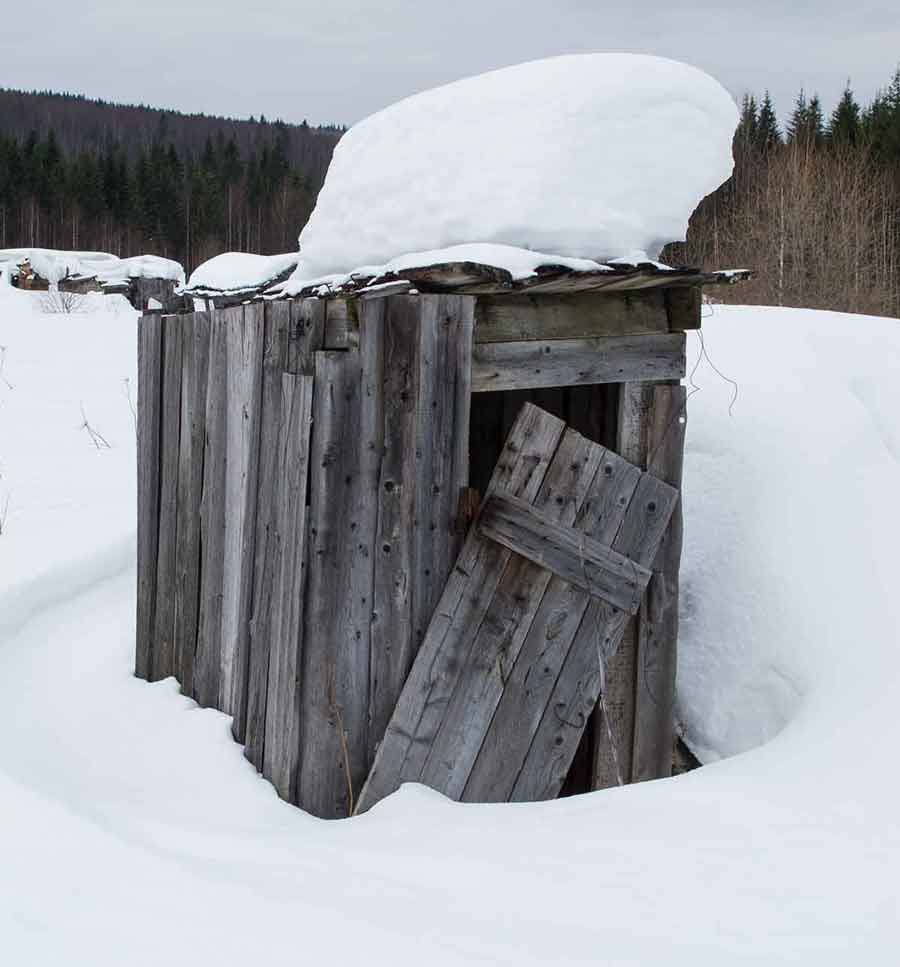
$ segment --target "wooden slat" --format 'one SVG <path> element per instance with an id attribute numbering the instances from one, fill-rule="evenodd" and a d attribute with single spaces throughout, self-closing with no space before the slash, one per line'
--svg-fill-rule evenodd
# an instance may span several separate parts
<path id="1" fill-rule="evenodd" d="M 685 338 L 683 334 L 658 333 L 644 335 L 539 341 L 530 340 L 476 345 L 473 352 L 472 377 L 472 392 L 501 391 L 615 382 L 679 379 L 685 373 Z"/>
<path id="2" fill-rule="evenodd" d="M 667 776 L 671 773 L 674 735 L 674 705 L 677 656 L 679 575 L 682 538 L 682 508 L 679 500 L 653 565 L 653 574 L 639 615 L 637 647 L 637 667 L 634 734 L 631 781 L 639 781 Z M 650 417 L 648 447 L 648 469 L 655 476 L 680 489 L 681 483 L 686 423 L 686 389 L 679 385 L 654 386 Z"/>
<path id="3" fill-rule="evenodd" d="M 479 802 L 508 801 L 542 719 L 558 677 L 590 600 L 588 593 L 555 576 L 549 584 L 515 663 L 506 679 L 504 690 L 464 791 L 463 800 Z M 607 449 L 575 522 L 577 528 L 597 540 L 609 545 L 618 531 L 639 480 L 640 470 Z"/>
<path id="4" fill-rule="evenodd" d="M 611 295 L 593 292 L 535 296 L 520 294 L 480 297 L 476 305 L 475 343 L 481 343 L 618 336 L 630 334 L 668 332 L 669 322 L 665 298 L 661 290 Z"/>
<path id="5" fill-rule="evenodd" d="M 211 326 L 205 421 L 206 429 L 201 507 L 201 560 L 202 564 L 197 643 L 194 659 L 193 696 L 201 706 L 216 707 L 220 698 L 223 581 L 224 573 L 226 433 L 227 385 L 227 330 L 214 319 Z"/>
<path id="6" fill-rule="evenodd" d="M 677 331 L 693 330 L 701 328 L 702 291 L 700 287 L 694 286 L 681 286 L 665 290 L 665 301 L 670 331 Z"/>
<path id="7" fill-rule="evenodd" d="M 453 798 L 460 797 L 503 691 L 504 684 L 552 575 L 544 566 L 513 553 L 506 561 L 502 575 L 457 677 L 456 685 L 419 777 L 421 781 Z M 566 431 L 552 460 L 534 503 L 548 522 L 568 524 L 575 520 L 602 459 L 604 449 L 571 431 Z M 485 502 L 485 510 L 500 491 L 495 489 Z"/>
<path id="8" fill-rule="evenodd" d="M 356 807 L 363 811 L 397 788 L 407 775 L 418 777 L 460 670 L 511 552 L 470 532 L 441 595 L 427 633 L 409 675 Z M 563 422 L 527 404 L 521 411 L 496 466 L 488 491 L 500 487 L 531 500 L 539 491 L 564 428 Z"/>
<path id="9" fill-rule="evenodd" d="M 322 301 L 324 302 L 325 320 L 324 349 L 342 349 L 357 348 L 359 344 L 359 330 L 357 312 L 357 307 L 349 299 L 341 297 L 334 297 Z"/>
<path id="10" fill-rule="evenodd" d="M 250 611 L 253 534 L 255 522 L 255 502 L 247 498 L 255 492 L 259 442 L 259 415 L 264 337 L 264 304 L 257 303 L 225 310 L 220 313 L 215 324 L 225 328 L 227 369 L 223 377 L 227 385 L 226 424 L 225 492 L 221 666 L 218 708 L 231 716 L 245 694 L 245 664 L 239 656 L 246 651 L 247 621 Z"/>
<path id="11" fill-rule="evenodd" d="M 374 545 L 377 511 L 375 501 L 382 442 L 382 330 L 362 319 L 360 351 L 328 351 L 317 354 L 313 405 L 314 421 L 311 458 L 308 599 L 302 679 L 302 725 L 303 747 L 298 794 L 299 805 L 315 815 L 330 818 L 348 815 L 365 773 L 368 754 L 368 700 Z"/>
<path id="12" fill-rule="evenodd" d="M 181 321 L 178 316 L 163 316 L 163 368 L 161 416 L 158 550 L 156 580 L 156 605 L 154 611 L 154 639 L 151 680 L 161 680 L 175 673 L 175 658 L 174 651 L 178 475 L 180 436 L 180 403 L 182 358 Z"/>
<path id="13" fill-rule="evenodd" d="M 264 763 L 265 722 L 269 673 L 269 653 L 273 603 L 280 562 L 276 520 L 279 464 L 278 448 L 282 407 L 282 380 L 286 359 L 290 325 L 290 304 L 286 302 L 267 303 L 264 315 L 264 346 L 260 412 L 259 455 L 257 467 L 255 501 L 256 505 L 254 550 L 252 564 L 253 584 L 252 607 L 245 659 L 240 659 L 241 670 L 235 681 L 241 683 L 246 673 L 246 699 L 236 695 L 232 730 L 238 740 L 244 742 L 246 757 L 261 771 Z"/>
<path id="14" fill-rule="evenodd" d="M 200 554 L 201 541 L 200 526 L 206 424 L 205 418 L 210 340 L 210 318 L 205 312 L 183 316 L 181 325 L 182 349 L 181 418 L 178 481 L 175 604 L 175 673 L 186 695 L 193 695 L 193 668 L 198 628 L 201 559 Z"/>
<path id="15" fill-rule="evenodd" d="M 585 612 L 510 796 L 513 801 L 531 801 L 554 798 L 562 786 L 601 689 L 602 678 L 598 651 L 602 651 L 607 661 L 617 648 L 628 617 L 626 613 L 597 598 L 592 598 Z M 645 567 L 651 564 L 678 497 L 677 491 L 648 474 L 643 474 L 639 480 L 613 545 L 614 549 Z"/>
<path id="16" fill-rule="evenodd" d="M 650 571 L 574 528 L 561 525 L 553 515 L 540 512 L 530 504 L 505 494 L 495 493 L 486 502 L 478 521 L 480 532 L 572 584 L 632 614 L 637 613 L 646 586 L 650 579 Z"/>
<path id="17" fill-rule="evenodd" d="M 138 328 L 137 470 L 138 501 L 137 506 L 137 593 L 135 674 L 147 680 L 151 676 L 156 597 L 156 577 L 158 546 L 161 412 L 162 408 L 163 321 L 161 317 L 147 315 L 140 318 Z"/>
<path id="18" fill-rule="evenodd" d="M 303 595 L 306 571 L 306 505 L 313 376 L 284 374 L 282 378 L 281 409 L 278 449 L 275 526 L 279 551 L 269 635 L 270 639 L 262 774 L 273 782 L 281 797 L 289 801 L 295 801 L 301 748 L 300 727 L 300 682 L 303 642 Z"/>

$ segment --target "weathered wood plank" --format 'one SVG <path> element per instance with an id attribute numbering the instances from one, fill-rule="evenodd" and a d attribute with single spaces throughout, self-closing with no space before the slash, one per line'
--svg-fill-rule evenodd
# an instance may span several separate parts
<path id="1" fill-rule="evenodd" d="M 680 500 L 674 511 L 653 565 L 653 575 L 638 618 L 637 665 L 632 781 L 639 781 L 671 775 L 674 734 L 674 704 L 677 655 L 679 574 L 682 539 L 682 510 Z M 648 470 L 680 491 L 686 426 L 686 389 L 679 385 L 654 386 L 648 437 Z"/>
<path id="2" fill-rule="evenodd" d="M 486 502 L 479 517 L 478 526 L 481 533 L 570 583 L 632 614 L 637 613 L 646 586 L 650 579 L 651 572 L 577 529 L 559 524 L 554 515 L 542 513 L 534 506 L 516 498 L 495 492 Z"/>
<path id="3" fill-rule="evenodd" d="M 264 304 L 257 303 L 223 310 L 219 313 L 215 324 L 225 329 L 227 371 L 223 374 L 226 384 L 225 444 L 226 450 L 225 464 L 222 635 L 218 708 L 230 716 L 244 696 L 243 668 L 237 654 L 242 650 L 241 639 L 246 637 L 246 618 L 249 613 L 247 597 L 252 595 L 252 581 L 247 577 L 252 568 L 251 550 L 253 545 L 254 505 L 247 495 L 255 491 L 256 466 L 258 458 L 258 425 L 264 337 L 263 326 Z"/>
<path id="4" fill-rule="evenodd" d="M 217 707 L 220 695 L 222 628 L 222 606 L 224 583 L 225 495 L 227 380 L 227 332 L 224 326 L 213 320 L 211 326 L 206 403 L 206 430 L 201 507 L 201 556 L 202 566 L 197 644 L 194 658 L 193 697 L 203 707 Z"/>
<path id="5" fill-rule="evenodd" d="M 509 799 L 572 643 L 590 601 L 588 593 L 554 576 L 548 587 L 516 661 L 505 682 L 504 690 L 464 791 L 463 800 L 476 802 L 503 802 Z M 607 449 L 574 525 L 596 540 L 611 544 L 621 524 L 640 477 L 640 470 Z"/>
<path id="6" fill-rule="evenodd" d="M 241 658 L 241 666 L 246 662 L 246 701 L 236 695 L 234 714 L 233 731 L 237 739 L 244 742 L 246 758 L 259 770 L 263 770 L 271 624 L 277 576 L 280 568 L 280 547 L 277 536 L 276 508 L 278 503 L 279 439 L 282 404 L 282 381 L 286 360 L 291 307 L 288 302 L 266 303 L 264 314 L 264 343 L 260 414 L 259 451 L 255 494 L 256 508 L 254 550 L 252 563 L 253 585 L 251 614 L 245 659 Z M 235 681 L 242 682 L 244 673 L 242 667 Z"/>
<path id="7" fill-rule="evenodd" d="M 301 746 L 300 731 L 300 705 L 303 638 L 304 588 L 306 572 L 306 507 L 313 379 L 311 375 L 284 374 L 282 378 L 281 409 L 279 432 L 275 523 L 279 553 L 269 634 L 270 640 L 262 775 L 271 780 L 284 800 L 295 801 Z"/>
<path id="8" fill-rule="evenodd" d="M 507 678 L 552 575 L 544 566 L 513 553 L 506 562 L 502 575 L 460 670 L 456 685 L 419 777 L 421 781 L 453 798 L 460 798 L 501 696 Z M 570 430 L 565 432 L 533 503 L 550 523 L 571 523 L 578 513 L 602 459 L 604 449 Z M 495 489 L 485 502 L 484 511 L 501 491 Z"/>
<path id="9" fill-rule="evenodd" d="M 175 673 L 174 646 L 175 619 L 174 615 L 176 567 L 178 469 L 180 438 L 180 403 L 182 358 L 181 321 L 178 316 L 163 316 L 163 369 L 161 417 L 158 549 L 156 582 L 156 603 L 154 611 L 154 641 L 152 661 L 151 680 L 161 680 Z"/>
<path id="10" fill-rule="evenodd" d="M 535 296 L 520 294 L 481 297 L 477 300 L 475 316 L 475 343 L 482 343 L 599 337 L 646 333 L 661 333 L 669 331 L 669 320 L 664 294 L 659 290 L 611 295 L 593 292 Z"/>
<path id="11" fill-rule="evenodd" d="M 206 425 L 206 402 L 210 340 L 210 318 L 205 312 L 183 316 L 181 325 L 182 351 L 181 412 L 178 481 L 175 604 L 175 673 L 185 695 L 193 695 L 193 668 L 198 629 L 201 558 L 201 506 Z"/>
<path id="12" fill-rule="evenodd" d="M 296 374 L 313 375 L 315 368 L 314 354 L 323 347 L 325 341 L 326 321 L 326 301 L 318 298 L 308 298 L 288 302 L 290 323 L 285 358 L 285 368 L 287 372 Z"/>
<path id="13" fill-rule="evenodd" d="M 298 792 L 299 805 L 314 815 L 331 818 L 349 815 L 366 771 L 368 755 L 368 703 L 374 543 L 377 519 L 376 497 L 383 433 L 382 382 L 383 330 L 362 317 L 359 351 L 317 353 L 313 410 L 314 418 L 311 458 L 308 598 L 302 678 L 302 751 Z"/>
<path id="14" fill-rule="evenodd" d="M 650 334 L 577 339 L 567 339 L 476 344 L 473 351 L 472 376 L 472 392 L 502 391 L 616 382 L 680 379 L 685 373 L 685 336 L 681 333 L 655 333 Z"/>
<path id="15" fill-rule="evenodd" d="M 139 319 L 138 332 L 137 465 L 138 502 L 136 647 L 135 675 L 149 680 L 152 673 L 158 544 L 161 414 L 162 410 L 163 322 L 161 317 L 145 315 Z"/>
<path id="16" fill-rule="evenodd" d="M 607 663 L 617 648 L 628 618 L 626 613 L 599 599 L 593 597 L 585 612 L 510 796 L 513 801 L 531 801 L 554 798 L 564 782 L 581 737 L 601 690 L 604 678 L 600 658 L 601 651 Z M 651 564 L 678 498 L 677 491 L 648 474 L 642 473 L 612 547 L 646 568 Z"/>
<path id="17" fill-rule="evenodd" d="M 334 297 L 323 300 L 325 316 L 324 349 L 341 349 L 358 348 L 359 342 L 359 331 L 357 305 L 348 298 Z"/>
<path id="18" fill-rule="evenodd" d="M 668 315 L 669 327 L 670 331 L 681 331 L 699 329 L 701 325 L 702 305 L 702 289 L 697 286 L 680 286 L 665 290 L 666 309 Z"/>
<path id="19" fill-rule="evenodd" d="M 406 682 L 358 802 L 357 810 L 365 810 L 397 788 L 407 775 L 418 777 L 462 665 L 511 552 L 471 532 L 444 588 L 427 633 Z M 501 487 L 531 500 L 538 493 L 564 428 L 563 422 L 527 404 L 521 411 L 496 466 L 488 491 Z"/>

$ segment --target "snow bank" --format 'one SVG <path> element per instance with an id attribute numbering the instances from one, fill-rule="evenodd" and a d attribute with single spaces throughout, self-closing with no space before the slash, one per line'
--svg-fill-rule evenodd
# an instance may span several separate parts
<path id="1" fill-rule="evenodd" d="M 638 249 L 655 256 L 666 242 L 683 238 L 689 217 L 700 200 L 729 177 L 732 169 L 731 143 L 738 117 L 734 101 L 717 82 L 698 69 L 657 57 L 611 53 L 562 56 L 518 65 L 432 89 L 399 102 L 355 125 L 339 140 L 314 212 L 299 238 L 307 278 L 350 270 L 355 266 L 385 263 L 396 255 L 473 242 L 500 243 L 604 261 Z"/>
<path id="2" fill-rule="evenodd" d="M 101 284 L 122 283 L 134 278 L 148 278 L 172 280 L 181 285 L 184 281 L 183 267 L 176 261 L 153 255 L 142 255 L 122 259 L 109 253 L 54 250 L 37 248 L 0 249 L 0 264 L 16 267 L 27 260 L 34 271 L 49 282 L 56 283 L 67 277 L 96 278 Z"/>
<path id="3" fill-rule="evenodd" d="M 299 259 L 299 253 L 291 253 L 269 256 L 238 252 L 221 253 L 203 263 L 194 270 L 187 283 L 186 290 L 192 292 L 202 292 L 206 291 L 226 294 L 251 289 L 260 289 L 273 283 L 296 267 Z"/>

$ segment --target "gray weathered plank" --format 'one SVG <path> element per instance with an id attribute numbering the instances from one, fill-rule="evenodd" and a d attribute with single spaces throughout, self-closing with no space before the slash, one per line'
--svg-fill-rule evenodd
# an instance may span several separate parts
<path id="1" fill-rule="evenodd" d="M 376 492 L 383 434 L 382 329 L 362 318 L 359 351 L 317 353 L 313 409 L 314 417 L 311 457 L 308 598 L 302 677 L 302 750 L 298 796 L 299 805 L 314 815 L 331 818 L 348 815 L 365 774 L 368 755 L 368 702 L 374 542 L 377 519 Z"/>
<path id="2" fill-rule="evenodd" d="M 545 567 L 515 553 L 509 558 L 457 677 L 456 685 L 419 777 L 421 781 L 453 798 L 461 796 L 508 677 L 552 574 Z M 547 522 L 569 524 L 576 518 L 603 457 L 604 449 L 572 431 L 566 431 L 550 463 L 542 484 L 533 502 Z M 488 507 L 500 491 L 496 489 L 487 497 L 483 510 Z"/>
<path id="3" fill-rule="evenodd" d="M 563 784 L 583 732 L 600 693 L 604 678 L 600 658 L 601 652 L 607 664 L 618 646 L 628 618 L 626 613 L 597 598 L 592 598 L 561 670 L 510 797 L 514 801 L 531 801 L 554 798 Z M 641 475 L 612 548 L 646 567 L 651 564 L 678 498 L 677 491 L 646 473 Z"/>
<path id="4" fill-rule="evenodd" d="M 252 564 L 253 584 L 251 613 L 245 659 L 242 648 L 236 682 L 240 683 L 246 674 L 246 699 L 237 694 L 235 701 L 233 731 L 238 740 L 244 742 L 245 755 L 261 772 L 263 768 L 269 663 L 270 632 L 276 580 L 280 565 L 280 549 L 277 537 L 276 512 L 278 500 L 278 449 L 282 401 L 282 382 L 288 346 L 291 308 L 288 302 L 266 303 L 264 318 L 264 346 L 260 412 L 259 455 L 256 472 L 254 547 Z"/>
<path id="5" fill-rule="evenodd" d="M 161 416 L 158 550 L 156 580 L 156 603 L 154 611 L 154 640 L 152 661 L 151 680 L 163 679 L 175 673 L 174 653 L 177 519 L 178 471 L 180 438 L 180 403 L 182 358 L 181 321 L 178 316 L 163 316 L 163 367 Z"/>
<path id="6" fill-rule="evenodd" d="M 182 340 L 181 416 L 178 478 L 174 648 L 175 652 L 175 673 L 186 695 L 193 695 L 193 667 L 198 628 L 201 559 L 200 552 L 201 543 L 200 527 L 206 423 L 205 419 L 210 337 L 210 318 L 205 312 L 182 316 L 181 330 Z"/>
<path id="7" fill-rule="evenodd" d="M 279 432 L 275 523 L 279 553 L 269 634 L 270 639 L 262 774 L 270 780 L 284 800 L 295 801 L 301 748 L 300 729 L 300 682 L 303 640 L 304 587 L 306 571 L 306 507 L 313 376 L 284 374 L 282 378 L 281 411 Z"/>
<path id="8" fill-rule="evenodd" d="M 637 647 L 637 668 L 634 737 L 632 763 L 632 782 L 668 776 L 671 772 L 674 735 L 674 704 L 677 655 L 679 574 L 682 539 L 682 510 L 680 500 L 674 511 L 653 565 L 653 574 L 639 615 Z M 680 490 L 681 484 L 686 423 L 686 389 L 679 385 L 654 386 L 648 438 L 648 471 Z"/>
<path id="9" fill-rule="evenodd" d="M 215 318 L 211 323 L 205 421 L 206 429 L 201 507 L 201 562 L 199 616 L 197 642 L 194 659 L 193 696 L 201 706 L 216 707 L 220 698 L 221 649 L 225 519 L 226 413 L 227 403 L 227 331 Z"/>
<path id="10" fill-rule="evenodd" d="M 637 672 L 637 647 L 638 619 L 632 619 L 626 625 L 617 648 L 610 652 L 606 669 L 606 683 L 602 704 L 594 712 L 594 735 L 592 788 L 606 788 L 631 781 L 635 707 L 635 683 Z M 616 450 L 627 460 L 644 469 L 648 457 L 650 414 L 653 398 L 653 386 L 645 383 L 624 383 L 619 388 L 617 437 Z M 611 737 L 616 741 L 616 748 L 612 748 Z"/>
<path id="11" fill-rule="evenodd" d="M 158 548 L 161 413 L 162 409 L 163 322 L 161 317 L 146 315 L 139 318 L 138 331 L 137 467 L 138 500 L 137 505 L 137 596 L 135 674 L 145 679 L 151 678 L 156 597 L 156 576 Z"/>
<path id="12" fill-rule="evenodd" d="M 588 593 L 555 576 L 549 584 L 515 663 L 506 679 L 504 690 L 464 791 L 463 800 L 479 802 L 508 800 L 548 704 L 559 674 L 590 601 Z M 575 527 L 604 544 L 610 544 L 617 533 L 640 477 L 640 470 L 607 449 L 575 522 Z"/>
<path id="13" fill-rule="evenodd" d="M 334 297 L 323 300 L 325 316 L 324 343 L 324 349 L 339 349 L 358 348 L 359 342 L 359 330 L 357 310 L 357 306 L 352 300 L 341 297 Z"/>
<path id="14" fill-rule="evenodd" d="M 461 668 L 511 552 L 471 532 L 446 583 L 424 639 L 404 687 L 357 804 L 357 810 L 365 810 L 397 788 L 407 775 L 418 777 Z M 564 428 L 562 421 L 527 404 L 521 411 L 496 466 L 487 492 L 500 487 L 531 500 L 538 493 Z"/>
<path id="15" fill-rule="evenodd" d="M 511 496 L 495 492 L 485 503 L 478 522 L 480 532 L 563 579 L 615 605 L 631 614 L 636 614 L 651 572 L 573 527 L 562 526 L 553 515 L 541 512 L 530 504 Z"/>
<path id="16" fill-rule="evenodd" d="M 252 584 L 246 575 L 252 568 L 252 556 L 246 552 L 253 547 L 254 505 L 247 495 L 255 489 L 255 474 L 258 455 L 258 412 L 261 390 L 264 308 L 262 302 L 223 310 L 217 316 L 216 325 L 225 329 L 227 370 L 223 377 L 226 383 L 225 473 L 222 625 L 218 708 L 230 716 L 243 697 L 242 666 L 237 657 L 246 629 L 244 622 L 249 611 L 246 597 L 252 595 Z"/>
<path id="17" fill-rule="evenodd" d="M 650 334 L 577 339 L 531 340 L 512 342 L 476 344 L 473 351 L 472 374 L 472 392 L 501 391 L 615 382 L 680 379 L 685 373 L 685 337 L 683 333 L 654 333 Z"/>
<path id="18" fill-rule="evenodd" d="M 629 334 L 666 332 L 670 329 L 665 298 L 661 290 L 611 295 L 600 292 L 591 292 L 535 296 L 520 294 L 480 297 L 477 302 L 475 317 L 475 342 L 480 343 L 618 336 Z"/>

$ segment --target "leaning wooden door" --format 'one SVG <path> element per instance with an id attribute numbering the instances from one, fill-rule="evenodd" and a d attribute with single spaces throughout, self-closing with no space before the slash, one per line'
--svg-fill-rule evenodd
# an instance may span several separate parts
<path id="1" fill-rule="evenodd" d="M 419 781 L 459 801 L 526 801 L 554 798 L 561 788 L 589 718 L 603 687 L 605 664 L 620 642 L 629 616 L 637 612 L 650 576 L 650 567 L 679 496 L 677 490 L 565 426 L 561 420 L 526 403 L 509 434 L 476 519 L 443 592 L 359 799 L 357 811 L 364 811 L 407 781 Z"/>

